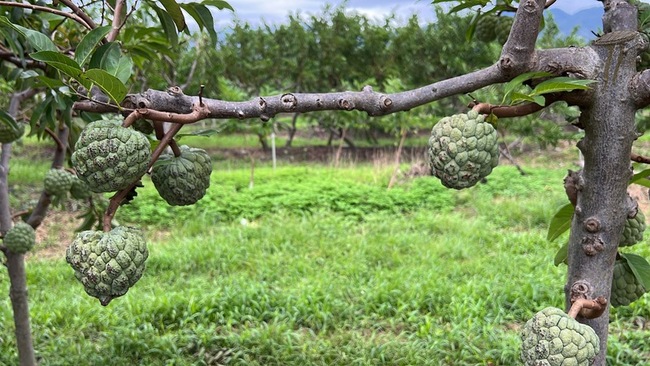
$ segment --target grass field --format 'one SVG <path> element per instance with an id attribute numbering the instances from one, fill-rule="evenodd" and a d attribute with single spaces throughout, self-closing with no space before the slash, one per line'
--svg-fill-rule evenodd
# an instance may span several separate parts
<path id="1" fill-rule="evenodd" d="M 44 257 L 45 245 L 28 259 L 27 268 L 35 348 L 42 365 L 519 365 L 519 330 L 528 317 L 547 306 L 563 307 L 566 267 L 554 267 L 553 258 L 563 239 L 550 243 L 545 240 L 547 221 L 566 200 L 561 183 L 567 167 L 552 165 L 527 169 L 529 174 L 521 177 L 512 166 L 498 167 L 486 183 L 465 191 L 445 190 L 435 179 L 424 177 L 401 181 L 394 189 L 386 190 L 392 169 L 369 164 L 337 169 L 319 165 L 282 166 L 275 171 L 267 166 L 257 167 L 253 189 L 249 188 L 250 170 L 244 166 L 214 171 L 209 195 L 193 207 L 168 207 L 147 180 L 133 203 L 120 209 L 117 218 L 121 223 L 142 225 L 151 243 L 146 275 L 123 297 L 115 300 L 106 308 L 84 293 L 59 250 Z M 650 363 L 650 302 L 647 296 L 630 307 L 613 310 L 608 357 L 611 365 L 642 365 Z M 9 298 L 0 298 L 0 365 L 17 364 Z M 21 193 L 41 178 L 29 169 L 12 170 L 13 187 Z M 650 257 L 649 238 L 631 251 Z M 8 294 L 7 271 L 0 271 L 0 293 Z"/>

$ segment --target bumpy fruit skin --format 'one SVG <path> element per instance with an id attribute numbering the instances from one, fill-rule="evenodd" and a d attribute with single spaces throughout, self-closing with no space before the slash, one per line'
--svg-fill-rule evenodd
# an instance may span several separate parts
<path id="1" fill-rule="evenodd" d="M 181 146 L 181 154 L 178 158 L 172 155 L 166 155 L 162 156 L 152 169 L 151 179 L 160 195 L 168 204 L 181 206 L 194 204 L 204 196 L 206 191 L 210 184 L 210 176 L 212 169 L 210 158 L 205 150 Z"/>
<path id="2" fill-rule="evenodd" d="M 513 17 L 491 15 L 487 15 L 480 18 L 476 26 L 474 34 L 477 39 L 484 42 L 491 42 L 496 41 L 501 44 L 505 43 L 510 32 L 513 22 Z"/>
<path id="3" fill-rule="evenodd" d="M 118 120 L 91 122 L 81 134 L 75 146 L 75 151 L 70 158 L 79 178 L 85 182 L 93 192 L 112 192 L 124 189 L 143 175 L 151 158 L 149 141 L 143 134 L 132 129 L 123 128 Z"/>
<path id="4" fill-rule="evenodd" d="M 71 195 L 74 199 L 82 200 L 87 199 L 92 195 L 90 189 L 86 183 L 76 176 L 74 176 L 72 184 L 69 191 L 70 191 Z"/>
<path id="5" fill-rule="evenodd" d="M 526 366 L 565 366 L 569 365 L 582 366 L 590 366 L 600 350 L 600 342 L 599 338 L 592 328 L 578 322 L 557 308 L 549 307 L 539 312 L 525 324 L 522 333 L 522 344 L 521 359 Z"/>
<path id="6" fill-rule="evenodd" d="M 643 285 L 639 283 L 625 260 L 617 260 L 615 264 L 611 291 L 610 302 L 613 307 L 626 306 L 635 301 L 645 294 L 646 290 Z"/>
<path id="7" fill-rule="evenodd" d="M 643 234 L 646 228 L 645 215 L 638 209 L 636 216 L 627 220 L 624 227 L 624 230 L 621 236 L 619 244 L 620 247 L 631 246 L 643 240 Z"/>
<path id="8" fill-rule="evenodd" d="M 79 233 L 66 251 L 66 260 L 75 271 L 75 276 L 83 285 L 88 295 L 98 298 L 101 304 L 105 306 L 114 298 L 124 295 L 141 277 L 145 268 L 145 262 L 148 256 L 148 252 L 144 237 L 138 229 L 121 226 L 108 232 L 94 231 L 84 231 Z"/>
<path id="9" fill-rule="evenodd" d="M 71 187 L 75 179 L 75 176 L 63 169 L 51 169 L 45 174 L 44 185 L 44 189 L 47 194 L 53 196 L 63 196 L 67 194 Z"/>
<path id="10" fill-rule="evenodd" d="M 428 156 L 432 174 L 439 178 L 446 187 L 457 189 L 469 188 L 491 173 L 493 168 L 498 164 L 499 153 L 497 141 L 497 133 L 493 126 L 485 121 L 485 117 L 475 111 L 471 111 L 466 114 L 459 114 L 443 118 L 433 127 L 429 141 Z"/>
<path id="11" fill-rule="evenodd" d="M 1 122 L 0 127 L 0 143 L 10 143 L 20 138 L 24 134 L 25 128 L 24 124 L 18 122 L 18 129 L 15 129 L 8 125 Z"/>
<path id="12" fill-rule="evenodd" d="M 142 133 L 146 135 L 153 133 L 154 129 L 153 125 L 149 122 L 145 120 L 139 119 L 133 123 L 132 127 L 137 131 Z"/>
<path id="13" fill-rule="evenodd" d="M 21 221 L 15 224 L 5 235 L 4 240 L 4 244 L 8 250 L 14 253 L 23 254 L 27 252 L 33 248 L 35 244 L 35 232 L 31 225 Z"/>

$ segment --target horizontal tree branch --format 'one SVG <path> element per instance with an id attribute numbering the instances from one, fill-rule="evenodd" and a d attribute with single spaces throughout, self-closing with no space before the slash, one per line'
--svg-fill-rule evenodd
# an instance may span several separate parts
<path id="1" fill-rule="evenodd" d="M 26 3 L 11 1 L 0 1 L 0 6 L 17 7 L 26 8 L 37 11 L 41 11 L 46 12 L 64 17 L 69 18 L 77 22 L 87 28 L 91 30 L 93 29 L 82 17 L 76 14 L 70 13 L 65 12 L 54 8 Z"/>

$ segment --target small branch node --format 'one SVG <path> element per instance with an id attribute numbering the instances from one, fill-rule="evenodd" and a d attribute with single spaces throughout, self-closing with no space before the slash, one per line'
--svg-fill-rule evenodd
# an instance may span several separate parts
<path id="1" fill-rule="evenodd" d="M 201 84 L 200 87 L 198 98 L 199 98 L 199 104 L 202 108 L 204 106 L 203 101 L 203 92 L 204 94 L 205 85 Z"/>
<path id="2" fill-rule="evenodd" d="M 572 304 L 579 299 L 586 299 L 590 297 L 592 292 L 592 287 L 588 281 L 580 280 L 573 283 L 570 293 L 570 299 Z"/>
<path id="3" fill-rule="evenodd" d="M 362 89 L 363 92 L 367 92 L 372 93 L 373 91 L 373 90 L 372 86 L 368 85 L 365 85 Z"/>
<path id="4" fill-rule="evenodd" d="M 289 110 L 293 110 L 296 108 L 297 104 L 297 99 L 294 94 L 288 93 L 287 94 L 283 94 L 281 97 L 281 101 L 285 108 Z"/>
<path id="5" fill-rule="evenodd" d="M 267 106 L 267 103 L 264 98 L 260 97 L 259 100 L 259 107 L 260 111 L 262 111 L 266 110 Z"/>
<path id="6" fill-rule="evenodd" d="M 390 98 L 384 95 L 380 98 L 381 103 L 380 106 L 382 110 L 388 110 L 392 108 L 393 102 Z"/>
<path id="7" fill-rule="evenodd" d="M 345 110 L 350 111 L 354 109 L 354 103 L 346 99 L 340 99 L 338 102 L 338 104 L 340 108 Z"/>
<path id="8" fill-rule="evenodd" d="M 591 217 L 586 220 L 585 219 L 584 226 L 585 230 L 590 233 L 595 233 L 599 231 L 600 229 L 600 221 L 595 217 Z"/>
<path id="9" fill-rule="evenodd" d="M 603 251 L 605 247 L 604 243 L 600 237 L 593 235 L 583 237 L 582 241 L 582 245 L 584 253 L 588 256 L 593 256 Z"/>

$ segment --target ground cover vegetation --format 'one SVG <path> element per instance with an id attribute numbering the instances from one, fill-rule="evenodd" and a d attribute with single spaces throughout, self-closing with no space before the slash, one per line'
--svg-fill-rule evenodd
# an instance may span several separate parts
<path id="1" fill-rule="evenodd" d="M 380 23 L 329 5 L 318 15 L 292 14 L 284 25 L 255 28 L 237 21 L 226 37 L 218 38 L 213 10 L 233 9 L 226 1 L 132 3 L 124 0 L 80 4 L 63 0 L 54 3 L 0 2 L 1 56 L 6 112 L 0 113 L 0 225 L 13 321 L 15 355 L 21 365 L 56 362 L 48 345 L 37 351 L 33 343 L 27 288 L 26 256 L 33 259 L 35 272 L 53 270 L 35 280 L 60 279 L 57 260 L 39 260 L 35 253 L 58 252 L 38 230 L 56 205 L 78 211 L 79 226 L 74 236 L 68 227 L 58 236 L 66 242 L 65 264 L 86 294 L 113 310 L 116 301 L 146 318 L 116 343 L 100 342 L 110 349 L 91 362 L 235 364 L 396 364 L 457 364 L 596 365 L 643 362 L 649 353 L 635 340 L 645 334 L 646 305 L 643 295 L 650 286 L 650 265 L 641 246 L 645 224 L 641 197 L 629 185 L 649 186 L 650 170 L 638 169 L 650 159 L 631 150 L 645 123 L 634 115 L 650 103 L 645 60 L 648 6 L 621 0 L 604 0 L 603 32 L 589 46 L 558 37 L 552 19 L 542 17 L 553 1 L 458 1 L 448 14 L 436 7 L 437 22 L 423 26 L 415 16 L 399 26 L 391 16 Z M 557 170 L 509 168 L 493 174 L 501 157 L 514 162 L 510 148 L 533 136 L 538 143 L 556 145 L 570 135 L 585 159 L 576 171 L 567 171 L 559 205 L 544 179 L 559 174 Z M 215 166 L 229 166 L 205 149 L 180 145 L 184 137 L 235 133 L 254 133 L 264 152 L 271 149 L 272 166 L 255 166 L 257 157 L 248 150 L 247 166 L 212 173 Z M 285 130 L 285 147 L 306 130 L 334 145 L 332 167 L 305 166 L 277 169 L 276 134 Z M 51 164 L 37 185 L 10 185 L 9 167 L 29 165 L 16 155 L 24 133 L 55 145 L 48 155 Z M 353 150 L 360 136 L 377 146 L 381 138 L 392 138 L 395 149 L 389 169 L 374 161 L 373 170 L 351 164 L 342 170 L 344 145 Z M 154 294 L 145 306 L 165 304 L 177 283 L 186 292 L 164 309 L 143 310 L 142 298 L 124 300 L 128 290 L 140 288 L 147 265 L 159 280 L 171 275 L 169 288 L 141 286 Z M 88 343 L 62 342 L 53 347 L 76 350 L 64 361 L 89 362 L 87 347 L 96 349 L 108 322 L 90 325 L 96 311 L 83 326 Z M 421 161 L 404 172 L 401 163 L 408 136 L 435 125 L 425 147 L 411 150 Z M 564 295 L 533 284 L 560 270 L 568 265 Z M 34 327 L 60 341 L 70 317 L 60 317 Z M 537 250 L 552 248 L 553 262 L 542 266 L 539 258 L 511 244 L 518 240 Z M 138 331 L 158 333 L 157 346 L 141 341 Z M 45 292 L 32 311 L 46 309 L 56 318 Z M 547 199 L 522 206 L 533 190 Z M 206 255 L 206 246 L 222 238 L 213 257 Z M 628 339 L 610 337 L 619 322 Z M 503 119 L 533 115 L 519 125 Z M 485 258 L 502 266 L 487 272 Z M 535 270 L 535 277 L 515 276 L 525 269 Z M 181 312 L 193 293 L 200 299 Z M 199 32 L 191 35 L 188 19 L 196 23 Z M 470 16 L 457 16 L 458 11 L 474 7 Z M 168 242 L 181 241 L 183 254 Z M 211 129 L 183 128 L 190 123 Z M 440 285 L 441 275 L 452 284 Z M 213 290 L 224 296 L 206 297 Z M 156 254 L 151 239 L 162 249 Z"/>

